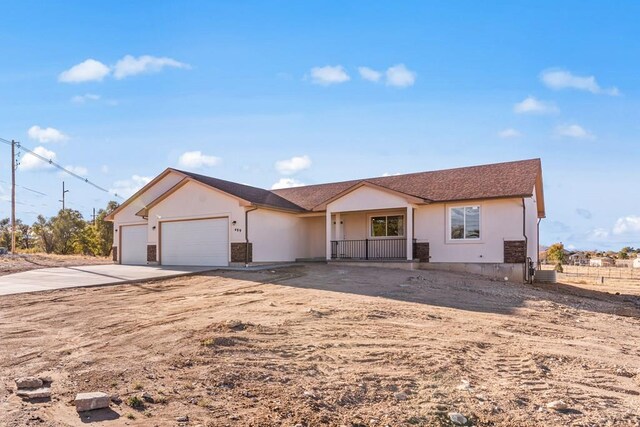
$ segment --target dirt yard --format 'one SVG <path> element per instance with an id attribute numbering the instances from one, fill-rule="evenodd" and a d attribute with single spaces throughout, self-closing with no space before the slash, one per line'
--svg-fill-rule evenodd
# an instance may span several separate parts
<path id="1" fill-rule="evenodd" d="M 639 426 L 640 418 L 640 289 L 570 285 L 527 286 L 450 273 L 313 265 L 261 272 L 230 272 L 133 285 L 64 290 L 0 298 L 0 426 L 130 425 L 159 426 L 368 426 L 451 425 L 448 414 L 456 411 L 467 417 L 471 426 Z M 53 400 L 35 403 L 24 402 L 15 395 L 14 378 L 22 375 L 52 375 Z M 118 395 L 122 402 L 80 417 L 71 402 L 76 392 L 101 391 Z M 569 407 L 560 412 L 546 407 L 548 402 L 563 400 Z M 189 422 L 177 422 L 178 417 L 188 417 Z"/>
<path id="2" fill-rule="evenodd" d="M 85 256 L 79 255 L 60 255 L 40 253 L 36 254 L 18 254 L 14 255 L 8 254 L 4 255 L 0 255 L 0 276 L 14 273 L 42 268 L 53 267 L 76 266 L 102 264 L 108 264 L 112 262 L 110 258 Z"/>

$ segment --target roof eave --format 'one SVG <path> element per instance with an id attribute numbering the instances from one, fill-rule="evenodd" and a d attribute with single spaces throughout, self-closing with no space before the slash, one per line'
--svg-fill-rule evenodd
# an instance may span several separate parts
<path id="1" fill-rule="evenodd" d="M 302 209 L 287 208 L 281 207 L 277 207 L 272 205 L 257 203 L 252 203 L 249 205 L 257 208 L 271 210 L 284 212 L 289 213 L 296 213 L 294 214 L 306 213 L 310 212 L 310 211 Z"/>
<path id="2" fill-rule="evenodd" d="M 327 205 L 362 187 L 369 187 L 405 198 L 408 202 L 418 204 L 427 204 L 431 202 L 431 200 L 418 197 L 396 190 L 366 181 L 365 179 L 355 184 L 312 208 L 311 211 L 317 212 L 318 211 L 326 211 Z"/>
<path id="3" fill-rule="evenodd" d="M 468 198 L 452 199 L 434 200 L 431 202 L 435 204 L 444 203 L 472 202 L 476 201 L 491 200 L 510 199 L 519 198 L 517 199 L 533 197 L 532 192 L 527 194 L 523 194 L 505 195 L 500 196 L 478 197 Z"/>
<path id="4" fill-rule="evenodd" d="M 105 221 L 113 222 L 115 218 L 115 215 L 121 211 L 141 195 L 158 182 L 165 177 L 171 173 L 175 173 L 186 177 L 183 173 L 172 168 L 167 168 L 148 183 L 135 193 L 126 200 L 120 205 L 114 211 L 109 214 L 105 216 Z"/>

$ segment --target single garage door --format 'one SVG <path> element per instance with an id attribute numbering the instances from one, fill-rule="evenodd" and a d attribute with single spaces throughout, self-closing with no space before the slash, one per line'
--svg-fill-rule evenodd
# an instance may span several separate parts
<path id="1" fill-rule="evenodd" d="M 120 243 L 121 261 L 122 264 L 138 265 L 143 265 L 147 264 L 147 225 L 128 225 L 124 226 L 120 226 L 121 239 Z"/>
<path id="2" fill-rule="evenodd" d="M 228 237 L 228 218 L 218 218 L 216 219 L 190 220 L 161 222 L 161 244 L 160 248 L 161 264 L 166 265 L 209 266 L 228 266 L 228 252 L 229 248 Z"/>

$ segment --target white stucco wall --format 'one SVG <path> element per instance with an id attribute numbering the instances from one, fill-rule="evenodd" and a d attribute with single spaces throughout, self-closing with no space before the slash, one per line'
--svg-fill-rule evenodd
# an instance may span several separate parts
<path id="1" fill-rule="evenodd" d="M 326 225 L 324 216 L 316 216 L 312 217 L 301 217 L 302 230 L 299 236 L 303 241 L 301 255 L 297 258 L 325 258 L 325 233 Z"/>
<path id="2" fill-rule="evenodd" d="M 245 208 L 241 206 L 239 200 L 195 182 L 189 182 L 149 210 L 148 223 L 148 244 L 157 244 L 159 227 L 157 227 L 159 221 L 182 219 L 192 219 L 214 217 L 229 217 L 229 242 L 244 242 L 244 214 Z M 235 226 L 231 223 L 236 220 Z"/>
<path id="3" fill-rule="evenodd" d="M 415 236 L 418 242 L 429 242 L 431 262 L 466 263 L 504 263 L 504 240 L 524 240 L 522 229 L 523 225 L 522 206 L 522 199 L 501 199 L 478 202 L 452 203 L 443 203 L 420 206 L 416 209 L 414 218 Z M 449 236 L 449 208 L 459 206 L 474 206 L 478 204 L 481 208 L 481 236 L 480 240 L 459 241 L 451 240 Z M 533 237 L 530 242 L 530 246 L 535 245 Z"/>
<path id="4" fill-rule="evenodd" d="M 364 210 L 378 210 L 394 208 L 405 208 L 408 204 L 407 200 L 403 197 L 383 190 L 365 186 L 358 188 L 338 199 L 332 202 L 327 205 L 327 210 L 333 212 L 361 211 Z"/>
<path id="5" fill-rule="evenodd" d="M 134 224 L 142 224 L 147 222 L 144 218 L 134 215 L 145 207 L 149 203 L 154 200 L 169 189 L 179 182 L 184 177 L 176 173 L 171 172 L 131 202 L 115 215 L 113 223 L 115 229 L 119 229 L 119 225 Z M 118 246 L 119 238 L 118 233 L 114 233 L 114 246 Z"/>
<path id="6" fill-rule="evenodd" d="M 249 239 L 253 246 L 253 262 L 289 262 L 305 256 L 308 240 L 303 222 L 306 219 L 298 217 L 294 214 L 265 209 L 259 209 L 249 213 Z"/>

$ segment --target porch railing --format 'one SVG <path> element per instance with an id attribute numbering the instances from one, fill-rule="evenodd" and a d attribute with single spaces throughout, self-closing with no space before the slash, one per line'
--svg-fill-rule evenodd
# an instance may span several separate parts
<path id="1" fill-rule="evenodd" d="M 407 259 L 407 240 L 403 238 L 393 238 L 391 239 L 375 239 L 353 240 L 345 240 L 331 241 L 331 259 L 337 259 L 381 260 L 396 259 Z M 413 246 L 412 255 L 415 255 L 415 239 L 413 239 Z"/>

